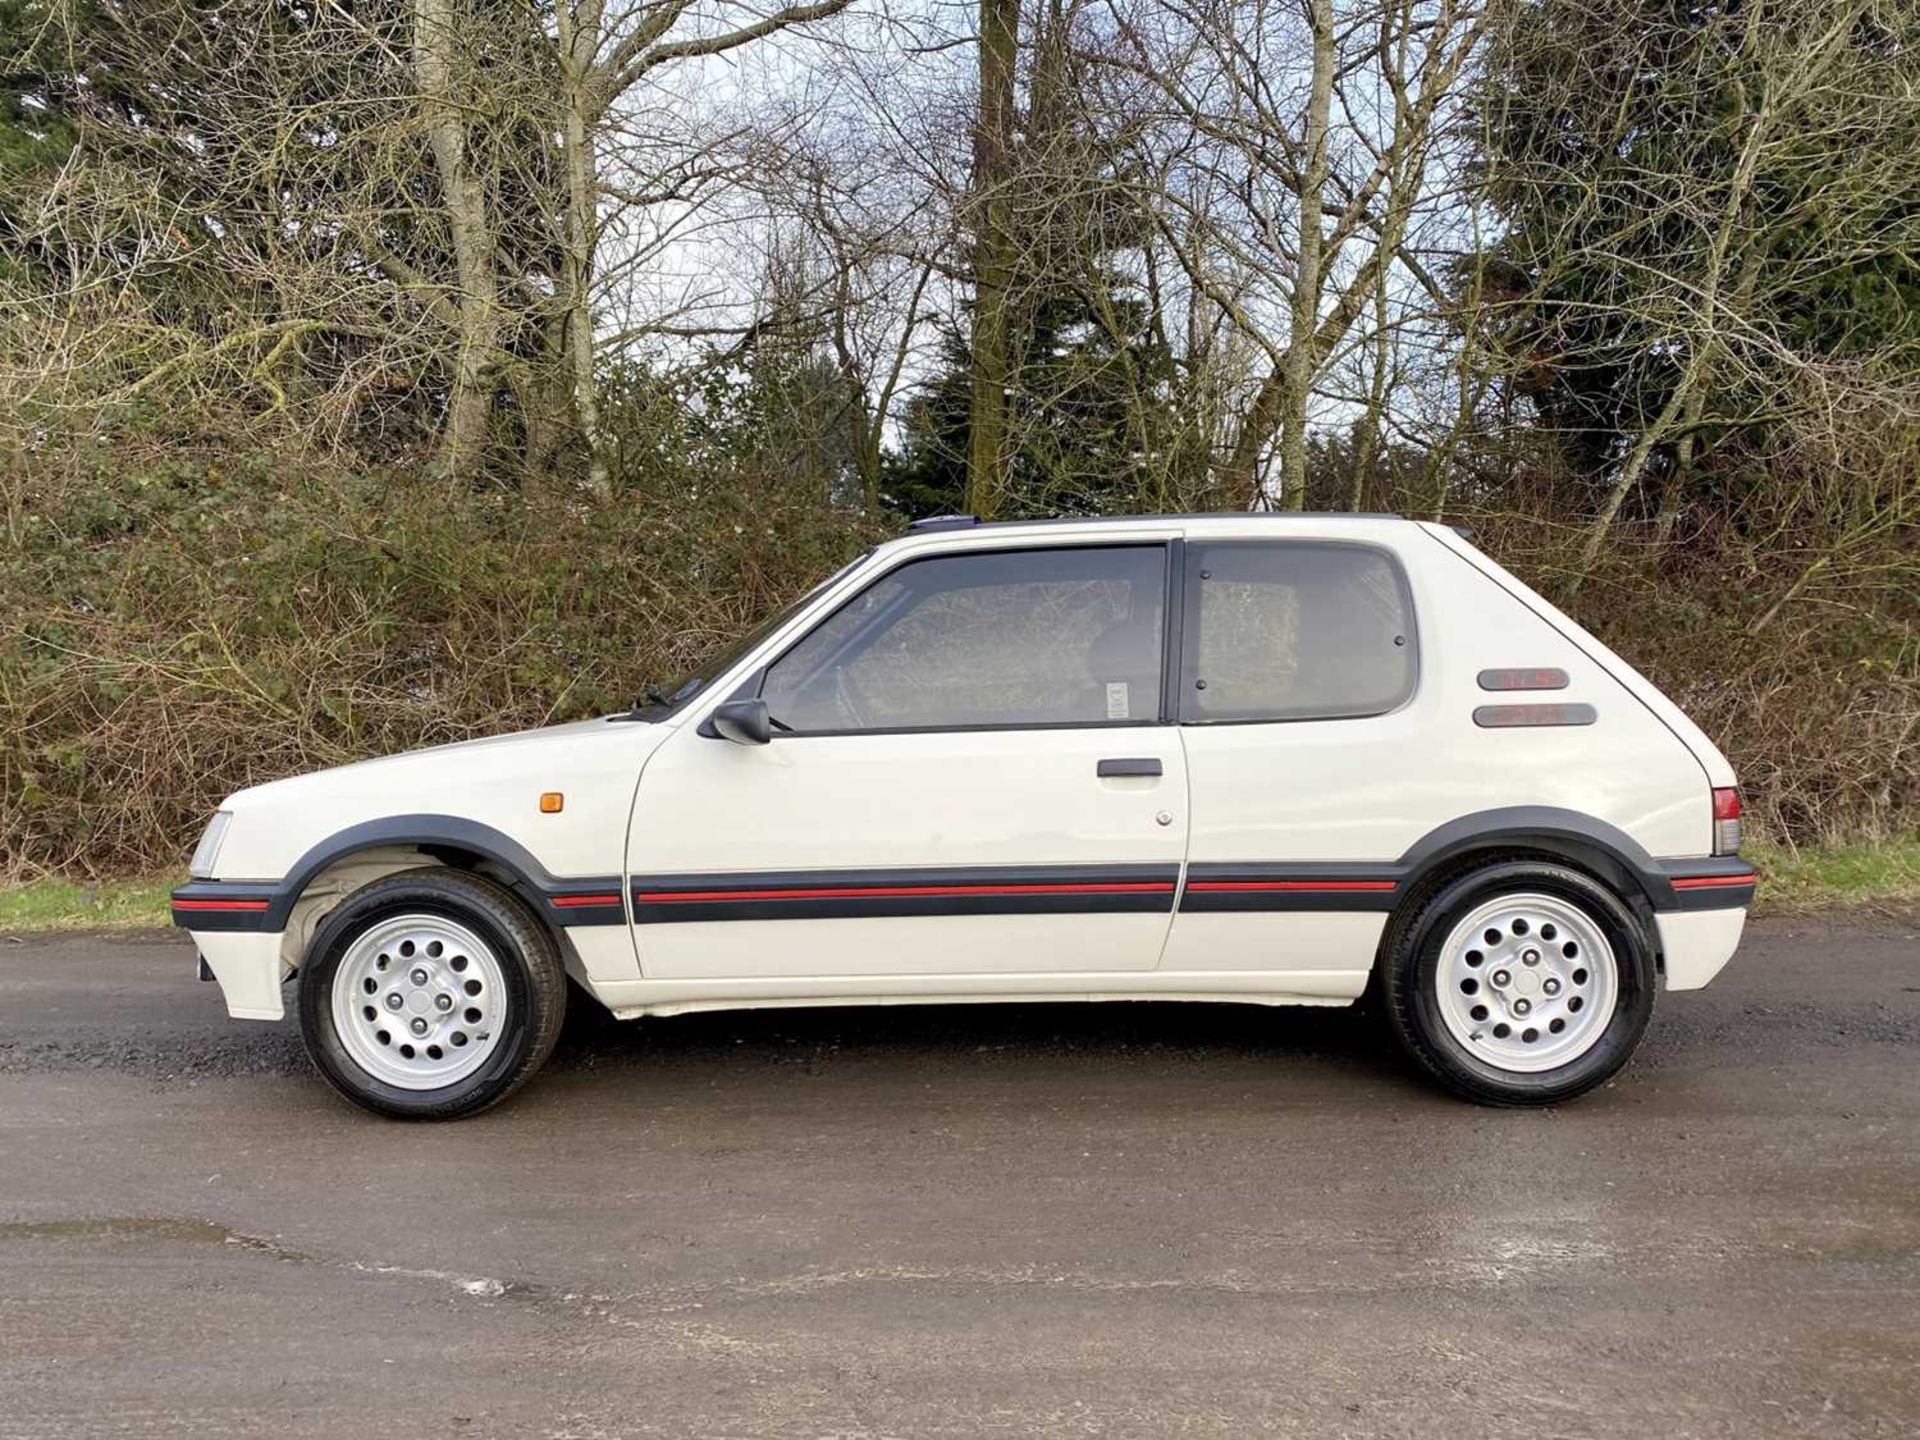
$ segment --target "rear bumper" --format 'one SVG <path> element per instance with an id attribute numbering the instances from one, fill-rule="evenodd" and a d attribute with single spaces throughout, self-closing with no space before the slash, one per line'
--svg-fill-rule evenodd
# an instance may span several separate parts
<path id="1" fill-rule="evenodd" d="M 1666 860 L 1661 866 L 1670 889 L 1665 903 L 1655 905 L 1667 990 L 1702 989 L 1724 967 L 1738 946 L 1758 880 L 1751 863 L 1736 856 Z"/>
<path id="2" fill-rule="evenodd" d="M 1745 907 L 1662 912 L 1657 918 L 1668 990 L 1700 989 L 1712 980 L 1734 954 L 1742 935 L 1747 915 Z"/>
<path id="3" fill-rule="evenodd" d="M 1655 905 L 1667 990 L 1702 989 L 1724 967 L 1738 946 L 1758 880 L 1751 863 L 1735 856 L 1666 860 L 1661 866 L 1669 888 L 1664 902 Z"/>
<path id="4" fill-rule="evenodd" d="M 1758 877 L 1751 863 L 1736 856 L 1665 860 L 1660 866 L 1667 889 L 1664 895 L 1655 893 L 1655 908 L 1663 914 L 1678 912 L 1743 910 L 1752 904 Z"/>

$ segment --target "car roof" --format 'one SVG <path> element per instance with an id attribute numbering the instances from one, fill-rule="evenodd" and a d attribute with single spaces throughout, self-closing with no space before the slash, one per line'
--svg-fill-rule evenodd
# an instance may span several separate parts
<path id="1" fill-rule="evenodd" d="M 891 554 L 928 549 L 998 548 L 1008 544 L 1083 541 L 1110 532 L 1146 541 L 1181 529 L 1192 537 L 1275 536 L 1328 537 L 1351 526 L 1356 539 L 1381 542 L 1390 534 L 1424 523 L 1397 514 L 1305 511 L 1265 512 L 1240 511 L 1110 515 L 982 522 L 970 516 L 941 516 L 912 523 L 906 532 L 880 545 L 880 553 Z"/>
<path id="2" fill-rule="evenodd" d="M 942 515 L 910 522 L 908 534 L 953 531 L 1065 528 L 1107 524 L 1121 525 L 1162 522 L 1227 521 L 1242 523 L 1345 520 L 1362 521 L 1400 521 L 1406 518 L 1394 512 L 1304 511 L 1216 511 L 1208 512 L 1173 512 L 1087 516 L 1066 516 L 1004 521 L 983 521 L 971 515 Z"/>

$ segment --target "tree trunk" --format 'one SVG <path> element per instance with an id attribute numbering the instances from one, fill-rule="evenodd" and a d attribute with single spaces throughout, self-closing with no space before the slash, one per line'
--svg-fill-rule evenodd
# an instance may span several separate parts
<path id="1" fill-rule="evenodd" d="M 567 188 L 562 281 L 566 318 L 566 351 L 574 422 L 586 455 L 588 487 L 601 499 L 611 499 L 612 477 L 599 408 L 592 315 L 593 258 L 597 239 L 597 169 L 589 128 L 590 95 L 602 16 L 602 0 L 589 0 L 577 6 L 561 0 L 555 10 L 565 101 L 562 145 Z"/>
<path id="2" fill-rule="evenodd" d="M 979 107 L 974 150 L 973 194 L 975 235 L 973 259 L 975 302 L 971 363 L 971 394 L 966 509 L 986 520 L 997 513 L 1005 486 L 1005 447 L 1009 341 L 1009 296 L 1012 262 L 1006 181 L 1011 148 L 1019 0 L 980 0 Z"/>
<path id="3" fill-rule="evenodd" d="M 1704 410 L 1704 388 L 1697 387 L 1691 392 L 1680 418 L 1681 432 L 1676 442 L 1674 466 L 1661 487 L 1655 518 L 1655 546 L 1662 551 L 1669 545 L 1684 501 L 1684 493 L 1690 481 L 1698 440 L 1697 428 Z"/>
<path id="4" fill-rule="evenodd" d="M 1290 348 L 1262 383 L 1239 425 L 1233 450 L 1227 462 L 1224 477 L 1229 494 L 1238 497 L 1243 508 L 1256 508 L 1262 496 L 1259 468 L 1262 452 L 1278 427 L 1287 407 L 1285 394 L 1291 357 Z"/>
<path id="5" fill-rule="evenodd" d="M 473 172 L 470 161 L 464 99 L 456 93 L 455 65 L 458 43 L 454 0 L 413 0 L 412 61 L 450 233 L 458 287 L 455 305 L 457 352 L 439 456 L 448 474 L 465 477 L 476 469 L 486 450 L 498 358 L 500 323 L 493 242 L 484 183 Z"/>
<path id="6" fill-rule="evenodd" d="M 1566 580 L 1561 594 L 1570 603 L 1596 564 L 1603 544 L 1627 496 L 1641 477 L 1657 446 L 1665 439 L 1688 400 L 1698 375 L 1706 367 L 1697 359 L 1690 363 L 1657 417 L 1640 434 L 1626 456 L 1599 513 L 1590 524 L 1580 550 L 1575 570 Z"/>
<path id="7" fill-rule="evenodd" d="M 1375 350 L 1373 372 L 1370 378 L 1366 410 L 1357 428 L 1348 510 L 1356 514 L 1364 510 L 1369 492 L 1370 471 L 1380 447 L 1392 358 L 1392 338 L 1389 321 L 1388 272 L 1383 266 L 1374 293 Z"/>
<path id="8" fill-rule="evenodd" d="M 1311 359 L 1306 371 L 1310 383 L 1320 363 L 1354 323 L 1389 259 L 1383 249 L 1375 249 L 1364 261 L 1328 315 L 1311 334 L 1293 337 L 1260 387 L 1238 427 L 1234 446 L 1222 476 L 1229 490 L 1243 497 L 1247 508 L 1256 505 L 1262 496 L 1258 471 L 1260 455 L 1293 405 L 1287 389 L 1295 369 L 1294 352 L 1304 347 Z"/>
<path id="9" fill-rule="evenodd" d="M 1304 139 L 1306 163 L 1298 198 L 1299 228 L 1295 274 L 1290 301 L 1290 339 L 1286 358 L 1287 378 L 1281 397 L 1280 508 L 1294 510 L 1304 509 L 1307 479 L 1307 410 L 1317 358 L 1313 342 L 1323 293 L 1323 208 L 1328 180 L 1330 111 L 1336 56 L 1332 0 L 1307 0 L 1314 56 Z"/>

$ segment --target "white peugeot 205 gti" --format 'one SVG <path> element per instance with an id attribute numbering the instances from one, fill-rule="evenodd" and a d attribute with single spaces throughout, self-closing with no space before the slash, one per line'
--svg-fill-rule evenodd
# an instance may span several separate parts
<path id="1" fill-rule="evenodd" d="M 1414 1062 L 1461 1096 L 1498 1105 L 1554 1103 L 1595 1087 L 1623 1066 L 1649 1022 L 1656 991 L 1703 987 L 1736 949 L 1756 875 L 1739 857 L 1736 777 L 1714 745 L 1646 679 L 1448 527 L 1384 516 L 1246 515 L 986 524 L 944 517 L 868 553 L 701 671 L 618 715 L 359 763 L 237 792 L 209 826 L 171 908 L 236 1017 L 277 1021 L 291 975 L 305 1043 L 324 1077 L 351 1101 L 391 1117 L 451 1118 L 482 1111 L 528 1081 L 554 1048 L 571 978 L 620 1018 L 766 1006 L 1147 999 L 1347 1006 L 1372 990 Z"/>

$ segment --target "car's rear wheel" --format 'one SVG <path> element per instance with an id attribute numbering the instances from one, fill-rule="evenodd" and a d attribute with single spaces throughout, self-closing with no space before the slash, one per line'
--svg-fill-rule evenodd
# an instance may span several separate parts
<path id="1" fill-rule="evenodd" d="M 320 925 L 301 970 L 298 1006 L 305 1045 L 324 1077 L 347 1099 L 377 1113 L 397 1118 L 448 1119 L 470 1115 L 496 1104 L 532 1077 L 553 1049 L 565 1008 L 565 975 L 551 936 L 514 896 L 485 879 L 446 868 L 409 870 L 372 883 L 344 900 Z"/>
<path id="2" fill-rule="evenodd" d="M 1459 875 L 1391 929 L 1383 950 L 1382 993 L 1393 1029 L 1410 1056 L 1445 1087 L 1481 1103 L 1515 1105 L 1546 1104 L 1571 1098 L 1604 1082 L 1626 1063 L 1651 1018 L 1656 982 L 1653 954 L 1641 922 L 1618 896 L 1582 872 L 1548 863 L 1515 859 Z"/>

